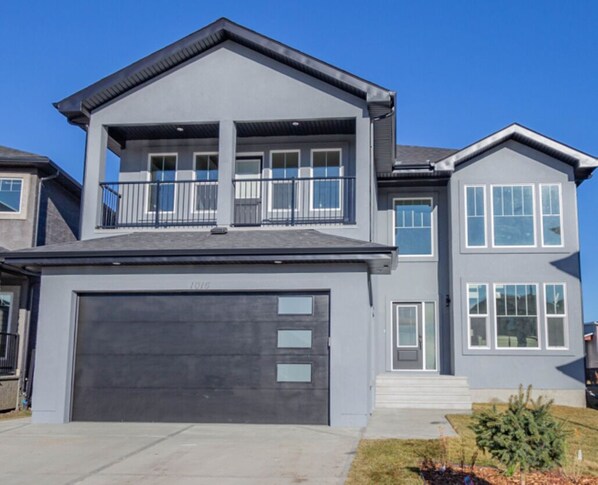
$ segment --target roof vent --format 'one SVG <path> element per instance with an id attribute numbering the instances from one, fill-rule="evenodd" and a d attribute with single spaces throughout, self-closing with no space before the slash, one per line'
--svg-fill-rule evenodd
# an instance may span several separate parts
<path id="1" fill-rule="evenodd" d="M 216 226 L 218 227 L 213 227 L 210 232 L 211 232 L 212 235 L 220 235 L 227 234 L 228 230 L 226 227 L 220 227 Z"/>

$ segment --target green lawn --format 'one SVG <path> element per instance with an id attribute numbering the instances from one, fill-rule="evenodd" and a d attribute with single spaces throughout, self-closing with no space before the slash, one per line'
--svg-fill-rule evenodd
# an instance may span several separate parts
<path id="1" fill-rule="evenodd" d="M 390 440 L 362 440 L 360 444 L 347 481 L 347 485 L 368 484 L 420 484 L 419 465 L 424 458 L 428 457 L 439 461 L 443 452 L 440 440 Z M 598 476 L 598 410 L 554 406 L 552 411 L 556 418 L 566 421 L 565 430 L 569 431 L 567 457 L 565 472 L 574 473 L 573 465 L 578 449 L 582 449 L 583 459 L 580 472 L 584 475 Z M 474 434 L 468 427 L 472 417 L 465 415 L 449 415 L 448 418 L 460 437 L 446 439 L 448 452 L 448 462 L 459 464 L 464 456 L 465 465 L 470 464 L 472 456 L 476 450 Z M 475 465 L 497 465 L 489 456 L 479 453 Z M 483 409 L 486 405 L 474 405 L 474 410 Z"/>

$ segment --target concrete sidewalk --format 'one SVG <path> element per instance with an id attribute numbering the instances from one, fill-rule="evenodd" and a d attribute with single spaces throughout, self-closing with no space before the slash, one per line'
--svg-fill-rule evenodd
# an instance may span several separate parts
<path id="1" fill-rule="evenodd" d="M 63 425 L 33 425 L 27 419 L 0 423 L 0 483 L 21 484 L 128 484 L 133 483 L 156 484 L 295 484 L 300 483 L 343 484 L 360 438 L 361 430 L 331 428 L 323 426 L 206 424 L 135 424 L 113 423 L 71 423 Z"/>
<path id="2" fill-rule="evenodd" d="M 446 414 L 453 414 L 470 413 L 466 411 L 427 409 L 376 409 L 371 417 L 364 433 L 364 439 L 436 439 L 443 435 L 448 437 L 458 436 L 446 418 Z"/>

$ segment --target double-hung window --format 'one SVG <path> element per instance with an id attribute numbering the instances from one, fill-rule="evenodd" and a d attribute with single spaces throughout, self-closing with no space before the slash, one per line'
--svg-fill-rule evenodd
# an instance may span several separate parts
<path id="1" fill-rule="evenodd" d="M 486 242 L 485 204 L 485 186 L 468 186 L 465 188 L 466 194 L 466 228 L 467 247 L 486 247 Z"/>
<path id="2" fill-rule="evenodd" d="M 21 197 L 23 185 L 23 180 L 15 178 L 0 178 L 0 213 L 19 213 L 21 210 Z"/>
<path id="3" fill-rule="evenodd" d="M 153 182 L 150 187 L 149 200 L 149 212 L 174 212 L 175 200 L 175 183 L 169 183 L 176 181 L 176 174 L 177 156 L 174 154 L 154 154 L 150 156 L 149 163 L 150 181 Z"/>
<path id="4" fill-rule="evenodd" d="M 398 247 L 399 256 L 429 256 L 433 255 L 433 225 L 432 200 L 428 198 L 416 199 L 397 199 L 394 203 L 395 215 L 395 243 Z"/>
<path id="5" fill-rule="evenodd" d="M 217 209 L 218 175 L 218 154 L 214 153 L 195 153 L 195 176 L 197 183 L 195 189 L 195 211 L 214 211 Z"/>
<path id="6" fill-rule="evenodd" d="M 493 232 L 494 246 L 501 247 L 522 247 L 535 245 L 534 222 L 534 191 L 532 185 L 504 185 L 504 186 L 492 186 Z"/>
<path id="7" fill-rule="evenodd" d="M 542 246 L 562 246 L 561 200 L 560 185 L 556 184 L 545 185 L 541 185 L 541 200 Z"/>
<path id="8" fill-rule="evenodd" d="M 313 177 L 312 188 L 313 192 L 312 197 L 312 209 L 317 210 L 340 210 L 341 206 L 341 149 L 334 149 L 332 150 L 312 150 L 312 161 Z"/>
<path id="9" fill-rule="evenodd" d="M 299 175 L 299 151 L 271 152 L 271 171 L 272 175 L 271 190 L 271 210 L 288 210 L 297 208 L 297 179 Z"/>
<path id="10" fill-rule="evenodd" d="M 567 348 L 567 333 L 565 295 L 565 284 L 545 284 L 545 291 L 546 326 L 547 338 L 547 348 Z"/>
<path id="11" fill-rule="evenodd" d="M 468 332 L 469 348 L 489 348 L 488 313 L 488 284 L 467 284 L 468 302 Z"/>
<path id="12" fill-rule="evenodd" d="M 496 342 L 497 348 L 539 348 L 538 329 L 537 294 L 537 286 L 533 284 L 499 284 L 495 286 L 496 316 Z"/>

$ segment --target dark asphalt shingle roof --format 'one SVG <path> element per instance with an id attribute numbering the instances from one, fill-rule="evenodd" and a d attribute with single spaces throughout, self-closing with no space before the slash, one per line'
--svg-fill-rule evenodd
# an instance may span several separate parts
<path id="1" fill-rule="evenodd" d="M 29 160 L 34 159 L 38 159 L 43 160 L 48 158 L 45 156 L 8 147 L 0 145 L 0 159 L 8 159 L 17 161 L 23 159 Z"/>
<path id="2" fill-rule="evenodd" d="M 396 162 L 399 166 L 400 164 L 411 165 L 427 165 L 430 163 L 434 163 L 455 153 L 460 150 L 455 149 L 434 147 L 430 147 L 406 145 L 397 145 L 395 155 Z"/>
<path id="3" fill-rule="evenodd" d="M 222 254 L 220 253 L 278 253 L 288 251 L 306 251 L 304 252 L 343 250 L 389 250 L 389 247 L 375 243 L 327 234 L 314 230 L 232 230 L 225 234 L 212 234 L 208 232 L 141 232 L 45 246 L 11 252 L 10 256 L 15 258 L 45 255 L 52 257 L 56 255 L 69 254 L 75 256 L 83 254 L 104 253 L 108 252 L 151 255 L 152 253 L 177 252 Z"/>

